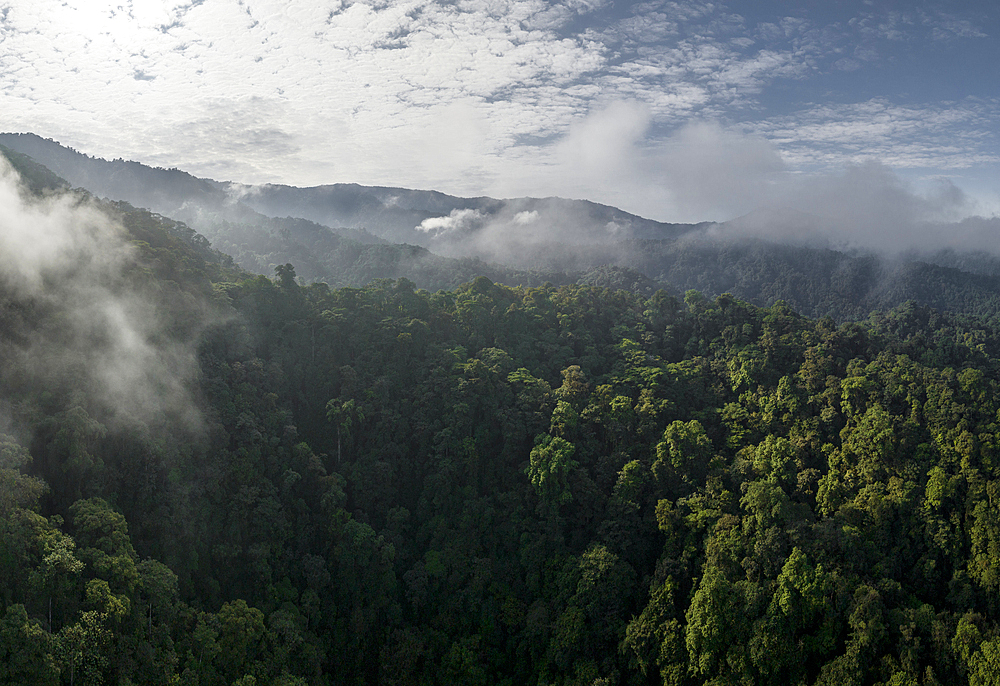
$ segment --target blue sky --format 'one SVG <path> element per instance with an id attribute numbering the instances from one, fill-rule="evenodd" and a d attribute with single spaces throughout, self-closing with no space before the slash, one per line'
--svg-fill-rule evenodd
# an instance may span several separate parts
<path id="1" fill-rule="evenodd" d="M 1000 77 L 1000 8 L 987 2 L 612 2 L 604 0 L 522 1 L 169 0 L 161 3 L 114 0 L 0 0 L 0 129 L 36 132 L 96 156 L 128 158 L 243 183 L 283 182 L 297 185 L 348 182 L 430 188 L 461 195 L 556 195 L 592 199 L 664 221 L 723 220 L 766 206 L 795 205 L 797 197 L 823 198 L 830 211 L 847 201 L 832 189 L 879 184 L 871 202 L 905 203 L 905 211 L 936 221 L 1000 213 Z"/>

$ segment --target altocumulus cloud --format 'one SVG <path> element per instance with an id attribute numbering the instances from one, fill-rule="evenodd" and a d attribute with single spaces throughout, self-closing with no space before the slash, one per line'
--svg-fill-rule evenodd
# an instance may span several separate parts
<path id="1" fill-rule="evenodd" d="M 685 0 L 637 3 L 525 0 L 385 0 L 362 2 L 335 0 L 171 0 L 160 3 L 108 0 L 8 0 L 0 22 L 1 109 L 8 129 L 37 132 L 101 157 L 124 157 L 242 183 L 279 182 L 306 185 L 339 181 L 436 189 L 463 195 L 563 195 L 593 199 L 661 220 L 713 219 L 743 211 L 781 169 L 822 172 L 875 158 L 896 168 L 981 179 L 996 172 L 999 100 L 990 80 L 971 79 L 969 97 L 947 102 L 921 91 L 873 94 L 831 90 L 823 80 L 852 68 L 854 83 L 886 82 L 880 70 L 907 63 L 900 51 L 957 50 L 966 45 L 987 46 L 998 25 L 994 14 L 934 10 L 931 3 L 905 17 L 865 2 L 842 3 L 822 14 L 792 10 L 780 2 L 733 5 Z M 973 70 L 973 61 L 948 65 L 951 73 Z"/>

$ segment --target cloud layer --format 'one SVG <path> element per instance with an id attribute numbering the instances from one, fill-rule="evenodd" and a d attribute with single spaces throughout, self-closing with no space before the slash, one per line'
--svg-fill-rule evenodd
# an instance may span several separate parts
<path id="1" fill-rule="evenodd" d="M 916 252 L 926 253 L 949 249 L 964 251 L 981 251 L 1000 256 L 1000 218 L 975 216 L 976 203 L 956 185 L 943 178 L 925 190 L 914 189 L 887 166 L 871 161 L 849 167 L 842 172 L 783 178 L 769 187 L 755 211 L 726 224 L 709 228 L 706 234 L 713 237 L 750 236 L 788 242 L 825 246 L 837 249 L 865 249 L 891 255 Z"/>

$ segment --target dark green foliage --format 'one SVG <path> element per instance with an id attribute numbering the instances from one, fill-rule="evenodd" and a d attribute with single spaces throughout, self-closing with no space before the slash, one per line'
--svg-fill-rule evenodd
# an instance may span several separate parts
<path id="1" fill-rule="evenodd" d="M 764 241 L 739 241 L 682 239 L 629 241 L 598 247 L 545 246 L 517 261 L 519 269 L 474 258 L 445 258 L 418 246 L 382 243 L 367 244 L 347 236 L 344 230 L 332 230 L 306 221 L 287 218 L 250 225 L 219 222 L 207 232 L 217 248 L 235 256 L 242 268 L 269 275 L 274 265 L 292 261 L 307 282 L 322 281 L 334 286 L 360 286 L 380 278 L 405 278 L 430 291 L 454 288 L 480 274 L 502 284 L 536 286 L 548 282 L 558 285 L 572 283 L 624 290 L 648 297 L 660 288 L 682 292 L 693 288 L 714 296 L 726 292 L 762 307 L 781 300 L 800 313 L 815 317 L 830 316 L 839 321 L 864 319 L 871 311 L 891 309 L 908 301 L 955 312 L 989 316 L 1000 312 L 1000 269 L 987 256 L 942 254 L 925 256 L 927 260 L 941 259 L 941 264 L 910 257 L 893 260 L 869 253 L 781 245 Z"/>
<path id="2" fill-rule="evenodd" d="M 610 258 L 614 263 L 630 267 L 658 282 L 681 291 L 695 289 L 713 295 L 727 292 L 763 307 L 781 299 L 798 312 L 813 317 L 830 316 L 839 321 L 864 319 L 871 311 L 891 309 L 911 300 L 923 305 L 963 313 L 991 316 L 1000 312 L 1000 271 L 995 258 L 985 254 L 942 252 L 930 255 L 912 255 L 890 258 L 871 253 L 786 245 L 762 240 L 688 239 L 621 243 L 620 253 Z"/>
<path id="3" fill-rule="evenodd" d="M 741 238 L 740 220 L 720 225 L 663 224 L 592 203 L 555 198 L 502 200 L 454 197 L 435 192 L 341 184 L 309 188 L 267 185 L 248 188 L 197 178 L 176 169 L 151 168 L 136 162 L 93 158 L 32 134 L 0 134 L 9 158 L 33 191 L 49 191 L 70 186 L 48 169 L 102 197 L 122 199 L 187 222 L 248 271 L 270 276 L 276 266 L 293 263 L 304 283 L 323 282 L 333 287 L 363 287 L 377 279 L 405 279 L 429 291 L 453 289 L 481 275 L 501 284 L 531 286 L 575 283 L 629 291 L 649 298 L 659 287 L 680 293 L 694 288 L 711 298 L 726 292 L 761 307 L 782 300 L 800 314 L 844 321 L 865 319 L 871 311 L 895 308 L 908 301 L 953 312 L 993 317 L 1000 311 L 1000 259 L 988 252 L 912 251 L 893 256 Z M 424 220 L 447 215 L 454 210 L 476 212 L 478 228 L 442 236 L 418 229 Z M 538 214 L 539 230 L 520 237 L 509 219 L 523 212 Z M 219 263 L 202 236 L 194 235 L 207 263 Z M 164 220 L 183 228 L 173 234 L 194 233 L 186 225 Z"/>
<path id="4" fill-rule="evenodd" d="M 19 435 L 0 438 L 0 683 L 396 684 L 991 684 L 1000 658 L 1000 322 L 908 304 L 848 325 L 802 317 L 783 302 L 761 309 L 730 296 L 643 294 L 586 285 L 507 287 L 482 276 L 449 291 L 430 293 L 401 278 L 349 289 L 298 283 L 298 264 L 280 263 L 273 280 L 236 271 L 182 225 L 123 205 L 107 206 L 138 250 L 122 278 L 161 320 L 155 334 L 163 344 L 197 340 L 193 425 L 178 415 L 115 415 L 79 375 L 42 375 L 38 386 L 15 364 L 26 341 L 54 334 L 59 308 L 4 293 L 4 401 Z"/>
<path id="5" fill-rule="evenodd" d="M 511 289 L 481 279 L 453 292 L 432 295 L 401 281 L 344 291 L 257 278 L 224 287 L 227 300 L 243 317 L 214 330 L 201 349 L 206 399 L 220 442 L 173 468 L 176 485 L 216 472 L 201 488 L 209 500 L 198 506 L 172 487 L 158 497 L 165 511 L 187 509 L 188 529 L 161 534 L 146 545 L 177 569 L 138 560 L 122 518 L 102 500 L 79 501 L 70 508 L 74 546 L 63 554 L 84 563 L 54 568 L 60 591 L 58 640 L 78 651 L 55 665 L 108 676 L 117 668 L 112 645 L 135 651 L 159 624 L 174 646 L 142 670 L 195 675 L 207 683 L 295 676 L 308 681 L 577 683 L 605 679 L 632 682 L 872 683 L 892 679 L 979 683 L 990 674 L 997 610 L 990 594 L 1000 582 L 990 506 L 997 430 L 997 330 L 982 321 L 952 318 L 911 306 L 856 326 L 807 321 L 781 305 L 761 311 L 727 297 L 712 301 L 689 294 L 687 310 L 661 295 L 651 299 L 586 287 Z M 959 643 L 956 626 L 972 611 L 977 634 Z M 141 635 L 137 643 L 121 643 L 127 615 Z M 150 513 L 133 509 L 128 518 L 153 531 Z M 219 608 L 194 611 L 182 599 Z"/>
<path id="6" fill-rule="evenodd" d="M 577 279 L 578 284 L 608 288 L 615 290 L 625 290 L 648 298 L 663 287 L 648 277 L 632 268 L 609 265 L 602 265 L 585 273 Z"/>

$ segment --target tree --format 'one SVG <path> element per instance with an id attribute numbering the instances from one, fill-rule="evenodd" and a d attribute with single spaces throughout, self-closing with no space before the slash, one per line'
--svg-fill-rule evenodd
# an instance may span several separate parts
<path id="1" fill-rule="evenodd" d="M 556 508 L 572 501 L 573 497 L 568 484 L 569 473 L 579 464 L 572 457 L 576 450 L 575 446 L 563 438 L 542 434 L 536 439 L 536 443 L 530 454 L 530 464 L 526 469 L 526 473 L 535 489 L 541 503 Z"/>
<path id="2" fill-rule="evenodd" d="M 31 456 L 27 449 L 21 446 L 8 436 L 0 433 L 0 516 L 6 517 L 14 507 L 36 509 L 39 497 L 45 493 L 47 486 L 41 479 L 23 474 L 21 470 L 31 464 Z"/>
<path id="3" fill-rule="evenodd" d="M 34 523 L 37 528 L 42 557 L 40 563 L 29 575 L 29 584 L 36 592 L 48 597 L 48 631 L 54 631 L 53 620 L 53 598 L 67 596 L 76 584 L 85 566 L 84 562 L 78 559 L 75 554 L 76 544 L 74 540 L 47 521 L 37 515 L 33 515 Z"/>
<path id="4" fill-rule="evenodd" d="M 280 286 L 285 289 L 297 288 L 295 268 L 290 262 L 283 265 L 276 266 L 274 270 Z"/>
<path id="5" fill-rule="evenodd" d="M 219 636 L 218 641 L 219 653 L 218 658 L 223 672 L 231 682 L 249 673 L 260 652 L 265 630 L 263 613 L 257 608 L 248 606 L 244 600 L 237 600 L 223 605 L 218 614 Z"/>
<path id="6" fill-rule="evenodd" d="M 978 651 L 971 656 L 969 664 L 969 686 L 990 686 L 1000 683 L 1000 639 L 982 642 Z"/>
<path id="7" fill-rule="evenodd" d="M 139 579 L 139 573 L 136 567 L 138 557 L 129 537 L 127 524 L 123 515 L 113 510 L 101 497 L 78 501 L 71 506 L 70 511 L 75 529 L 75 538 L 80 546 L 79 552 L 81 559 L 92 567 L 93 572 L 101 578 L 114 582 L 116 588 L 131 593 Z"/>
<path id="8" fill-rule="evenodd" d="M 7 606 L 5 615 L 0 622 L 0 684 L 22 684 L 26 686 L 54 686 L 59 683 L 59 670 L 53 653 L 54 645 L 51 635 L 43 630 L 37 621 L 30 621 L 23 605 Z"/>
<path id="9" fill-rule="evenodd" d="M 146 559 L 137 566 L 139 577 L 138 587 L 148 604 L 147 625 L 148 632 L 152 635 L 152 628 L 154 608 L 161 618 L 165 618 L 174 611 L 178 596 L 178 579 L 176 574 L 164 564 L 152 559 Z"/>
<path id="10" fill-rule="evenodd" d="M 352 399 L 343 400 L 338 398 L 330 400 L 327 404 L 327 419 L 337 427 L 337 460 L 339 465 L 342 458 L 342 438 L 345 434 L 350 439 L 352 427 L 364 420 L 364 413 L 360 405 Z"/>

